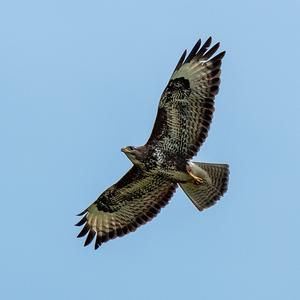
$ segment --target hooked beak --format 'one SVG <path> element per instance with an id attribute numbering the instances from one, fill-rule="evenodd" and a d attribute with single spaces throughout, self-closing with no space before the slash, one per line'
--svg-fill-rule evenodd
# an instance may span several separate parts
<path id="1" fill-rule="evenodd" d="M 121 148 L 121 151 L 126 154 L 127 153 L 129 153 L 130 152 L 126 146 L 125 148 Z"/>

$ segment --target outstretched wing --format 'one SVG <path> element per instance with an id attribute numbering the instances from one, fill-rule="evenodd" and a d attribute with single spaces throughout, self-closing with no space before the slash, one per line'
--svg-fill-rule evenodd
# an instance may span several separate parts
<path id="1" fill-rule="evenodd" d="M 220 73 L 221 61 L 225 54 L 224 51 L 213 57 L 214 53 L 219 49 L 219 42 L 210 48 L 211 42 L 211 37 L 201 46 L 201 40 L 198 41 L 186 58 L 186 49 L 178 62 L 169 82 L 162 95 L 160 100 L 156 119 L 152 133 L 147 143 L 164 150 L 189 159 L 194 156 L 203 142 L 204 142 L 208 132 L 213 115 L 214 107 L 214 100 L 215 96 L 218 92 L 220 83 Z"/>
<path id="2" fill-rule="evenodd" d="M 85 225 L 77 237 L 82 237 L 88 234 L 84 245 L 89 245 L 96 235 L 95 250 L 103 243 L 118 236 L 122 236 L 130 232 L 135 231 L 137 227 L 149 221 L 159 213 L 160 209 L 166 205 L 177 187 L 177 183 L 173 183 L 158 175 L 147 176 L 138 168 L 134 166 L 126 175 L 115 184 L 102 193 L 96 201 L 79 215 L 85 215 L 76 225 L 78 226 Z"/>

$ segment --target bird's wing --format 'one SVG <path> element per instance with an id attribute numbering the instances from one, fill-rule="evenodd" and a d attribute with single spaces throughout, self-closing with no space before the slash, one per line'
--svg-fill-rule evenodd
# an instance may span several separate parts
<path id="1" fill-rule="evenodd" d="M 170 80 L 161 97 L 159 104 L 156 120 L 150 137 L 147 144 L 155 146 L 188 159 L 195 155 L 202 143 L 204 142 L 208 132 L 214 111 L 214 100 L 215 96 L 218 92 L 220 83 L 220 73 L 221 61 L 226 52 L 222 52 L 215 56 L 213 56 L 219 47 L 219 42 L 210 48 L 211 42 L 211 37 L 201 46 L 201 40 L 198 41 L 187 57 L 185 50 L 178 63 L 172 75 Z"/>
<path id="2" fill-rule="evenodd" d="M 158 175 L 152 175 L 148 176 L 138 168 L 134 166 L 115 184 L 102 193 L 96 201 L 79 215 L 85 215 L 76 225 L 78 226 L 85 225 L 77 237 L 82 237 L 88 234 L 84 245 L 88 245 L 96 236 L 95 250 L 103 243 L 118 236 L 122 236 L 130 232 L 135 231 L 137 227 L 149 221 L 159 213 L 160 209 L 166 205 L 177 187 L 177 183 L 173 183 Z"/>

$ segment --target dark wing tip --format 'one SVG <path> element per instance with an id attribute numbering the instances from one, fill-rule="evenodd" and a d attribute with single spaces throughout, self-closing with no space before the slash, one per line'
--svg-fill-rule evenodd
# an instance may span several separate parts
<path id="1" fill-rule="evenodd" d="M 74 225 L 77 226 L 81 226 L 86 223 L 87 219 L 86 218 L 86 214 L 79 222 Z"/>
<path id="2" fill-rule="evenodd" d="M 91 229 L 89 232 L 84 244 L 84 246 L 86 246 L 90 244 L 94 238 L 96 234 L 96 233 L 95 231 Z"/>
<path id="3" fill-rule="evenodd" d="M 220 60 L 225 56 L 226 52 L 227 51 L 223 51 L 221 52 L 212 58 L 210 61 L 216 61 Z"/>
<path id="4" fill-rule="evenodd" d="M 219 59 L 221 59 L 226 55 L 226 51 L 223 51 L 221 52 L 217 55 Z"/>
<path id="5" fill-rule="evenodd" d="M 212 41 L 212 39 L 210 36 L 202 46 L 198 52 L 197 55 L 197 57 L 202 57 L 207 50 L 210 46 Z"/>
<path id="6" fill-rule="evenodd" d="M 218 49 L 220 45 L 219 41 L 218 43 L 217 43 L 206 52 L 203 56 L 204 59 L 206 60 L 210 58 Z"/>
<path id="7" fill-rule="evenodd" d="M 89 232 L 90 228 L 87 224 L 83 227 L 83 228 L 79 233 L 77 236 L 77 238 L 80 238 L 84 236 Z"/>
<path id="8" fill-rule="evenodd" d="M 201 39 L 199 39 L 196 43 L 194 47 L 193 47 L 185 61 L 185 63 L 189 63 L 196 55 L 201 45 Z"/>
<path id="9" fill-rule="evenodd" d="M 187 55 L 187 50 L 185 50 L 181 56 L 174 70 L 174 72 L 178 70 L 182 65 L 185 59 L 186 53 Z"/>
<path id="10" fill-rule="evenodd" d="M 98 246 L 101 246 L 102 242 L 100 237 L 98 234 L 95 241 L 94 249 L 96 250 L 100 247 Z"/>
<path id="11" fill-rule="evenodd" d="M 189 63 L 194 59 L 198 60 L 201 59 L 207 60 L 211 59 L 212 61 L 221 60 L 224 56 L 226 52 L 224 51 L 218 54 L 214 57 L 213 56 L 220 46 L 220 42 L 218 42 L 209 49 L 211 45 L 212 41 L 212 37 L 210 36 L 201 47 L 201 39 L 198 40 L 195 45 L 190 52 L 186 58 L 187 52 L 187 50 L 184 51 L 178 62 L 174 71 L 174 72 L 180 69 L 181 66 L 187 63 Z"/>
<path id="12" fill-rule="evenodd" d="M 77 215 L 77 216 L 81 216 L 85 214 L 86 213 L 88 209 L 85 209 L 84 211 L 78 214 Z"/>

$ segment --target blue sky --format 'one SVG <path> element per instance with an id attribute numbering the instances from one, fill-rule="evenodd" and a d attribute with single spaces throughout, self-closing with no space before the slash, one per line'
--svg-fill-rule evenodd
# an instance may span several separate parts
<path id="1" fill-rule="evenodd" d="M 299 171 L 300 130 L 299 119 L 299 52 L 300 48 L 299 17 L 300 4 L 295 1 L 147 1 L 3 1 L 0 5 L 0 98 L 1 170 L 0 174 L 1 218 L 0 299 L 157 299 L 290 300 L 299 299 L 300 253 L 299 230 L 300 226 Z M 230 189 L 220 203 L 200 214 L 179 189 L 170 203 L 155 219 L 132 234 L 105 244 L 97 251 L 82 246 L 83 241 L 75 238 L 79 229 L 73 226 L 78 220 L 75 215 L 84 209 L 104 190 L 124 174 L 131 164 L 119 149 L 127 144 L 140 145 L 146 141 L 152 128 L 160 95 L 183 50 L 192 47 L 198 38 L 204 39 L 211 35 L 227 52 L 223 65 L 221 89 L 216 101 L 216 111 L 208 139 L 195 160 L 229 163 L 231 167 Z"/>

